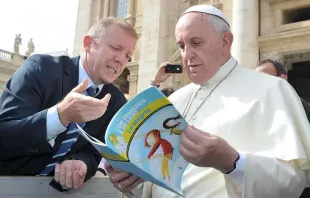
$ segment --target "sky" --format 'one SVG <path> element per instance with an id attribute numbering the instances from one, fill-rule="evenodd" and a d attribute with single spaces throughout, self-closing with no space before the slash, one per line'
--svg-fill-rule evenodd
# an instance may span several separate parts
<path id="1" fill-rule="evenodd" d="M 24 54 L 27 49 L 28 42 L 32 37 L 35 47 L 35 53 L 48 53 L 58 51 L 64 51 L 68 48 L 69 55 L 72 55 L 78 7 L 78 0 L 0 0 L 0 48 L 11 52 L 13 51 L 15 35 L 20 33 L 22 38 L 22 45 L 20 48 L 20 53 Z"/>

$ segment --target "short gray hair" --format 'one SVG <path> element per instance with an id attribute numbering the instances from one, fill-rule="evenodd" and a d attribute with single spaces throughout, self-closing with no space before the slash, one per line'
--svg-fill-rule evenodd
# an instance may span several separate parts
<path id="1" fill-rule="evenodd" d="M 225 32 L 231 32 L 230 27 L 223 19 L 217 16 L 213 15 L 208 15 L 208 21 L 209 23 L 212 27 L 217 32 L 218 36 L 219 36 Z"/>
<path id="2" fill-rule="evenodd" d="M 131 25 L 126 21 L 125 20 L 113 17 L 106 17 L 98 21 L 90 28 L 88 32 L 88 36 L 92 37 L 96 42 L 99 42 L 100 40 L 104 35 L 107 29 L 108 28 L 113 25 L 115 25 L 123 29 L 124 30 L 133 37 L 133 38 L 138 39 L 138 35 L 136 31 L 132 25 Z"/>

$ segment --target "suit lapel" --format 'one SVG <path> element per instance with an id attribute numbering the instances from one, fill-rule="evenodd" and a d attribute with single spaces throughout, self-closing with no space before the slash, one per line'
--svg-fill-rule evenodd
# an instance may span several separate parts
<path id="1" fill-rule="evenodd" d="M 78 82 L 79 69 L 79 60 L 80 56 L 72 58 L 71 59 L 67 57 L 63 57 L 62 64 L 63 69 L 62 78 L 62 97 L 64 98 L 73 88 L 77 86 Z M 56 136 L 55 144 L 53 148 L 54 149 L 54 153 L 59 147 L 59 146 L 63 139 L 65 139 L 66 133 L 67 132 L 64 132 Z"/>
<path id="2" fill-rule="evenodd" d="M 63 81 L 62 94 L 64 98 L 72 89 L 78 85 L 79 67 L 79 61 L 80 57 L 79 56 L 71 59 L 66 59 L 63 63 L 63 71 L 62 78 Z"/>

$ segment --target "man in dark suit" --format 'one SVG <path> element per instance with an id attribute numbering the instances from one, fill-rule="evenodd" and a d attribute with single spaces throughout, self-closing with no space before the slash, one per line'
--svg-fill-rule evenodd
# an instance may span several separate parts
<path id="1" fill-rule="evenodd" d="M 125 21 L 114 18 L 104 18 L 91 27 L 83 42 L 83 51 L 80 57 L 70 58 L 65 56 L 55 57 L 44 55 L 31 55 L 9 80 L 6 84 L 0 99 L 0 175 L 54 175 L 54 186 L 61 185 L 61 189 L 80 188 L 84 182 L 94 175 L 101 158 L 100 154 L 77 133 L 76 121 L 92 136 L 104 142 L 105 131 L 111 119 L 126 101 L 124 95 L 111 83 L 121 75 L 133 53 L 138 37 L 133 27 Z"/>
<path id="2" fill-rule="evenodd" d="M 271 75 L 279 77 L 285 80 L 287 80 L 287 73 L 286 69 L 283 64 L 278 61 L 276 61 L 271 59 L 267 59 L 262 61 L 258 64 L 258 65 L 255 70 L 258 71 Z M 300 98 L 305 111 L 307 117 L 309 122 L 310 122 L 310 107 L 308 104 L 304 99 Z M 300 197 L 301 198 L 309 198 L 310 196 L 310 188 L 305 188 L 305 189 Z"/>

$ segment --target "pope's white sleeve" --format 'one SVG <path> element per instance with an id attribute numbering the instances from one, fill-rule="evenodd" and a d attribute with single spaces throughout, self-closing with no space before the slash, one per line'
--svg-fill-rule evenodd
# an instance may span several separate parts
<path id="1" fill-rule="evenodd" d="M 239 152 L 239 156 L 240 156 L 238 161 L 236 162 L 236 166 L 235 170 L 234 170 L 230 173 L 229 174 L 225 174 L 226 178 L 234 182 L 238 189 L 241 191 L 243 190 L 244 178 L 245 167 L 246 157 L 245 155 Z"/>

